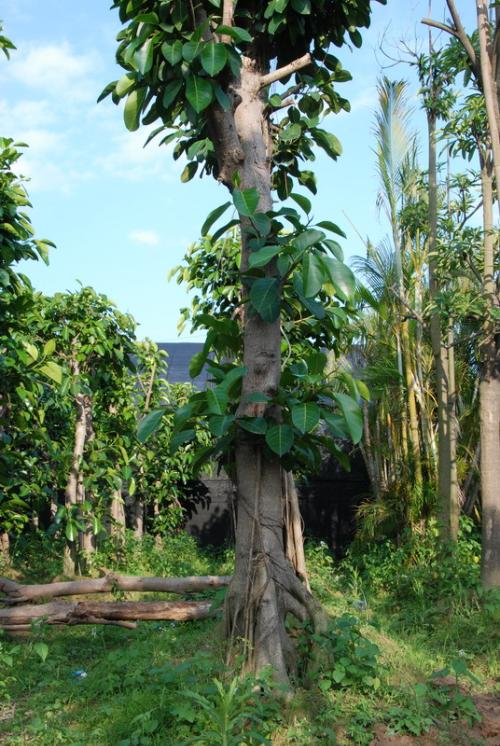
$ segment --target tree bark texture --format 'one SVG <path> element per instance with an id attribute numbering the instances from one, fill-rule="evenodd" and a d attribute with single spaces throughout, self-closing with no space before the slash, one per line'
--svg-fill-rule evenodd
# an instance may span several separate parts
<path id="1" fill-rule="evenodd" d="M 455 457 L 451 452 L 452 443 L 449 419 L 449 367 L 448 350 L 443 340 L 439 311 L 435 308 L 431 315 L 431 341 L 435 367 L 438 410 L 438 517 L 442 539 L 446 542 L 457 540 L 452 519 L 455 510 L 454 506 L 458 503 L 458 494 L 454 486 L 452 476 L 452 463 Z M 428 111 L 429 160 L 429 288 L 432 302 L 436 300 L 439 290 L 435 257 L 437 238 L 437 218 L 438 214 L 437 199 L 436 127 L 435 113 Z"/>
<path id="2" fill-rule="evenodd" d="M 134 627 L 133 622 L 140 620 L 148 621 L 157 620 L 186 621 L 207 618 L 211 613 L 212 601 L 148 602 L 74 602 L 76 603 L 56 601 L 37 605 L 23 605 L 7 608 L 0 608 L 0 627 L 10 632 L 20 632 L 29 631 L 31 623 L 43 617 L 46 624 L 54 625 L 99 624 L 110 624 L 121 626 Z"/>
<path id="3" fill-rule="evenodd" d="M 75 397 L 76 420 L 75 425 L 73 451 L 70 470 L 65 491 L 65 508 L 72 510 L 81 500 L 81 490 L 83 486 L 81 467 L 84 452 L 87 429 L 86 424 L 86 409 L 83 393 L 78 393 Z M 77 569 L 79 550 L 79 542 L 67 540 L 64 552 L 63 565 L 64 575 L 74 575 Z M 79 376 L 79 364 L 74 358 L 72 364 L 72 372 L 74 377 Z"/>
<path id="4" fill-rule="evenodd" d="M 325 624 L 322 612 L 305 585 L 297 576 L 287 555 L 284 516 L 284 480 L 279 459 L 266 453 L 259 440 L 242 431 L 237 442 L 235 452 L 238 518 L 236 532 L 236 552 L 235 571 L 226 599 L 225 613 L 227 633 L 231 640 L 243 640 L 248 666 L 256 671 L 271 665 L 278 680 L 288 683 L 288 674 L 294 667 L 294 650 L 285 628 L 285 617 L 289 611 L 300 619 L 312 618 L 318 625 Z M 262 77 L 267 71 L 256 58 L 243 57 L 240 77 L 236 84 L 234 111 L 225 112 L 216 108 L 212 117 L 215 147 L 219 163 L 219 178 L 232 188 L 233 173 L 238 172 L 241 189 L 255 188 L 259 195 L 259 211 L 266 212 L 272 209 L 271 184 L 272 141 L 263 97 L 261 93 Z M 262 392 L 273 397 L 279 385 L 281 370 L 281 331 L 279 318 L 272 322 L 266 322 L 253 310 L 245 312 L 243 363 L 248 370 L 243 380 L 241 402 L 238 415 L 262 415 L 265 405 L 247 404 L 246 397 L 253 392 Z M 242 218 L 242 249 L 241 272 L 246 272 L 250 251 L 247 232 L 250 222 Z M 269 277 L 277 276 L 276 264 L 272 262 L 265 268 Z"/>
<path id="5" fill-rule="evenodd" d="M 232 576 L 194 576 L 182 578 L 147 577 L 125 576 L 110 574 L 102 578 L 92 579 L 88 578 L 80 580 L 28 585 L 18 583 L 7 578 L 0 577 L 0 593 L 5 594 L 5 598 L 0 599 L 1 603 L 19 604 L 40 599 L 96 593 L 110 593 L 115 591 L 134 592 L 163 592 L 181 594 L 197 592 L 222 588 L 228 586 Z"/>
<path id="6" fill-rule="evenodd" d="M 482 583 L 487 588 L 500 588 L 500 334 L 497 326 L 490 313 L 499 303 L 494 273 L 495 237 L 493 230 L 493 171 L 491 158 L 482 159 L 481 177 L 483 198 L 484 260 L 483 288 L 487 310 L 482 348 L 480 391 L 480 463 L 482 510 Z"/>

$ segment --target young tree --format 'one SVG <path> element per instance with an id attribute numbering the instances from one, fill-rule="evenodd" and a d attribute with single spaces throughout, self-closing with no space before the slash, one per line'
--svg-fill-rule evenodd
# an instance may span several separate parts
<path id="1" fill-rule="evenodd" d="M 331 43 L 341 47 L 347 33 L 355 46 L 362 44 L 358 28 L 370 25 L 370 0 L 274 0 L 266 4 L 247 2 L 152 2 L 144 0 L 115 0 L 124 28 L 119 35 L 118 61 L 128 72 L 104 91 L 117 101 L 126 96 L 124 115 L 128 129 L 161 120 L 157 133 L 170 128 L 162 143 L 178 139 L 173 156 L 188 155 L 183 180 L 190 180 L 200 165 L 231 191 L 241 230 L 240 300 L 243 331 L 243 369 L 233 375 L 233 382 L 243 379 L 236 420 L 260 424 L 236 429 L 234 453 L 238 498 L 238 514 L 235 573 L 226 602 L 227 630 L 232 636 L 245 639 L 254 668 L 272 665 L 278 678 L 286 682 L 293 663 L 293 650 L 285 629 L 285 616 L 290 611 L 301 619 L 311 618 L 318 628 L 324 627 L 324 615 L 286 558 L 283 534 L 283 468 L 301 443 L 294 444 L 296 432 L 304 437 L 303 451 L 312 446 L 306 437 L 320 419 L 317 401 L 295 401 L 305 419 L 292 427 L 285 417 L 294 405 L 282 381 L 282 332 L 280 314 L 284 285 L 295 283 L 297 301 L 307 303 L 326 285 L 341 299 L 348 299 L 351 276 L 343 262 L 327 255 L 326 235 L 302 225 L 297 211 L 273 210 L 273 187 L 281 200 L 289 196 L 296 182 L 315 190 L 314 174 L 302 168 L 302 161 L 312 159 L 314 142 L 335 159 L 341 151 L 336 137 L 318 126 L 321 113 L 349 107 L 333 86 L 348 77 L 340 62 L 330 51 Z M 216 391 L 197 401 L 218 416 L 225 415 L 230 384 L 221 380 Z M 209 216 L 209 228 L 228 206 L 228 203 Z M 284 236 L 281 218 L 290 220 L 293 231 Z M 357 405 L 341 399 L 349 417 Z M 273 95 L 269 88 L 276 82 L 286 85 Z M 217 329 L 212 328 L 211 344 L 216 341 Z M 222 331 L 227 337 L 230 323 Z"/>

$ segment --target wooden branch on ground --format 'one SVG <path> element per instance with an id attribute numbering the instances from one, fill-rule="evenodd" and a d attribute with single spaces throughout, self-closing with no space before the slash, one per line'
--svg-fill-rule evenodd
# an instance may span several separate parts
<path id="1" fill-rule="evenodd" d="M 9 608 L 0 608 L 0 628 L 10 632 L 24 632 L 29 631 L 31 623 L 41 620 L 45 623 L 51 625 L 107 624 L 131 628 L 135 628 L 135 621 L 185 621 L 208 618 L 211 613 L 211 601 L 153 602 L 113 602 L 109 603 L 83 602 L 68 602 L 56 601 L 44 604 L 22 605 Z"/>
<path id="2" fill-rule="evenodd" d="M 164 592 L 178 594 L 190 593 L 225 587 L 229 584 L 232 576 L 194 576 L 181 578 L 121 576 L 108 573 L 105 577 L 94 579 L 87 579 L 32 585 L 23 585 L 4 577 L 0 577 L 0 593 L 5 594 L 5 598 L 0 598 L 0 602 L 6 604 L 20 604 L 39 599 L 73 595 L 112 592 L 116 590 L 131 592 Z"/>

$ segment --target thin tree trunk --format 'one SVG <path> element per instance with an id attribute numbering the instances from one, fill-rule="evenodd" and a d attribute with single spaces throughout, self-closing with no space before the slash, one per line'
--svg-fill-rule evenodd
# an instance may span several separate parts
<path id="1" fill-rule="evenodd" d="M 422 471 L 418 417 L 415 394 L 415 379 L 412 367 L 411 352 L 411 347 L 408 321 L 402 323 L 402 334 L 404 367 L 408 406 L 409 438 L 412 456 L 415 484 L 419 491 L 422 487 Z"/>
<path id="2" fill-rule="evenodd" d="M 484 340 L 482 346 L 480 393 L 480 439 L 481 457 L 480 462 L 482 509 L 482 583 L 487 588 L 500 588 L 500 336 L 492 315 L 493 309 L 499 306 L 494 273 L 495 238 L 493 228 L 493 178 L 491 158 L 487 157 L 481 162 L 481 177 L 483 198 L 484 266 L 483 287 L 486 304 L 486 316 L 484 324 Z"/>
<path id="3" fill-rule="evenodd" d="M 2 563 L 5 567 L 10 565 L 10 539 L 9 535 L 7 531 L 2 531 L 0 534 L 0 555 Z"/>
<path id="4" fill-rule="evenodd" d="M 485 100 L 490 137 L 493 156 L 493 162 L 497 188 L 497 202 L 500 206 L 500 129 L 499 80 L 495 78 L 496 74 L 500 74 L 500 66 L 496 57 L 494 45 L 491 36 L 488 12 L 489 0 L 476 0 L 480 54 L 480 61 L 482 88 Z M 500 15 L 497 7 L 496 18 L 498 24 Z M 495 46 L 500 43 L 497 36 Z"/>
<path id="5" fill-rule="evenodd" d="M 439 311 L 435 308 L 431 314 L 431 340 L 435 369 L 438 407 L 438 515 L 441 537 L 446 542 L 454 540 L 451 522 L 452 506 L 455 502 L 452 490 L 451 465 L 451 446 L 448 414 L 449 410 L 448 376 L 449 364 L 447 347 L 443 344 Z M 436 121 L 434 112 L 429 109 L 427 113 L 429 141 L 429 286 L 431 301 L 435 301 L 439 292 L 435 254 L 437 246 L 437 220 L 438 216 L 437 195 L 436 132 Z"/>
<path id="6" fill-rule="evenodd" d="M 86 435 L 86 411 L 83 393 L 78 393 L 75 397 L 76 419 L 75 423 L 73 451 L 71 465 L 65 492 L 65 507 L 73 512 L 78 504 L 81 493 L 81 463 L 83 458 Z M 74 575 L 77 568 L 79 552 L 78 547 L 78 540 L 74 541 L 67 540 L 64 551 L 63 570 L 65 575 Z M 72 364 L 72 372 L 75 379 L 79 374 L 79 364 L 74 358 Z"/>
<path id="7" fill-rule="evenodd" d="M 133 525 L 134 537 L 139 540 L 143 539 L 144 533 L 144 528 L 145 506 L 144 500 L 138 498 L 134 500 L 133 511 Z"/>
<path id="8" fill-rule="evenodd" d="M 458 536 L 460 509 L 459 488 L 457 470 L 457 444 L 458 426 L 456 409 L 457 403 L 457 395 L 455 375 L 454 333 L 452 321 L 450 319 L 448 330 L 448 418 L 450 437 L 450 499 L 449 508 L 450 512 L 449 521 L 450 540 L 456 541 Z"/>

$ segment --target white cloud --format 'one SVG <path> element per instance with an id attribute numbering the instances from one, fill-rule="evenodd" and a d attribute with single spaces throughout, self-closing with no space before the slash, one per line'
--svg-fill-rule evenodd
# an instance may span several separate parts
<path id="1" fill-rule="evenodd" d="M 122 132 L 112 138 L 113 148 L 105 155 L 97 159 L 97 166 L 115 178 L 133 181 L 140 181 L 156 177 L 170 182 L 185 165 L 179 161 L 173 163 L 171 153 L 173 145 L 159 147 L 154 141 L 144 148 L 144 144 L 148 136 L 149 128 L 142 128 L 135 132 Z"/>
<path id="2" fill-rule="evenodd" d="M 159 245 L 160 241 L 160 236 L 156 231 L 147 229 L 138 229 L 130 232 L 129 235 L 129 239 L 133 242 L 148 246 L 155 246 Z"/>
<path id="3" fill-rule="evenodd" d="M 94 51 L 83 54 L 76 53 L 67 42 L 57 44 L 39 45 L 26 45 L 13 57 L 7 69 L 7 75 L 27 86 L 43 92 L 50 97 L 58 99 L 63 103 L 67 101 L 82 100 L 95 97 L 95 86 L 92 80 L 93 75 L 100 65 L 100 59 Z"/>
<path id="4" fill-rule="evenodd" d="M 54 121 L 54 113 L 47 100 L 21 100 L 14 104 L 4 99 L 0 99 L 0 120 L 2 123 L 2 132 L 19 140 L 19 133 L 30 129 L 35 129 L 49 125 Z"/>

